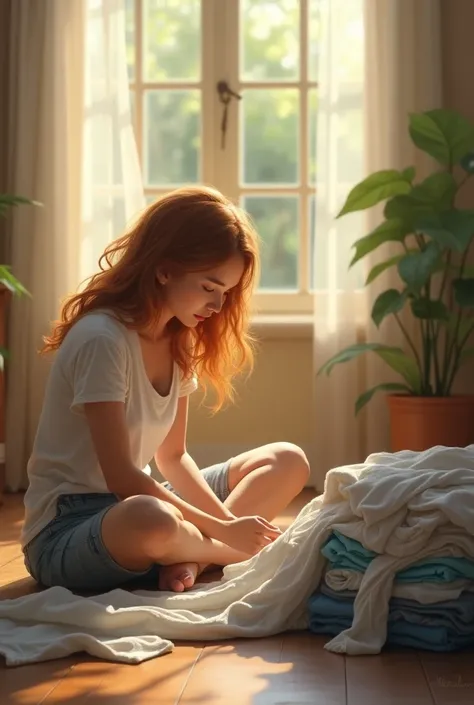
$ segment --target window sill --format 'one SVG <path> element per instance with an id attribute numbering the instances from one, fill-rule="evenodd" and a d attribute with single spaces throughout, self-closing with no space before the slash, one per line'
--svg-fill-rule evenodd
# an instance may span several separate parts
<path id="1" fill-rule="evenodd" d="M 269 314 L 267 315 L 256 315 L 252 320 L 251 328 L 254 335 L 260 340 L 281 340 L 285 339 L 300 340 L 310 340 L 313 335 L 313 316 L 309 314 Z"/>

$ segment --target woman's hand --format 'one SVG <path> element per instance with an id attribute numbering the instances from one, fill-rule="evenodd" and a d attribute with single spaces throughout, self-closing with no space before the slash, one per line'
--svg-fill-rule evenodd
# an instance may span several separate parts
<path id="1" fill-rule="evenodd" d="M 255 516 L 235 518 L 229 521 L 223 521 L 221 529 L 217 538 L 224 543 L 233 548 L 253 556 L 266 546 L 271 543 L 282 534 L 281 530 L 261 517 Z"/>

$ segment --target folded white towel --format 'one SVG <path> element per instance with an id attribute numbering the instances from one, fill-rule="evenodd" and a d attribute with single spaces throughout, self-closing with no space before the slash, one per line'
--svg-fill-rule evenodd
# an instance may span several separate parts
<path id="1" fill-rule="evenodd" d="M 291 527 L 270 546 L 248 561 L 226 568 L 222 580 L 181 594 L 117 590 L 91 598 L 76 597 L 65 589 L 55 588 L 17 599 L 0 602 L 0 652 L 9 666 L 61 657 L 82 650 L 105 659 L 134 663 L 165 653 L 171 649 L 173 639 L 207 640 L 265 636 L 291 629 L 305 629 L 307 625 L 307 599 L 319 584 L 327 564 L 319 549 L 333 529 L 359 541 L 367 548 L 381 554 L 372 561 L 361 582 L 355 604 L 353 625 L 326 644 L 327 650 L 350 654 L 379 653 L 385 642 L 388 605 L 396 572 L 426 556 L 438 555 L 448 546 L 456 547 L 467 555 L 474 555 L 474 445 L 465 449 L 436 447 L 422 453 L 373 454 L 365 463 L 334 469 L 327 474 L 324 494 L 310 502 L 300 513 Z"/>
<path id="2" fill-rule="evenodd" d="M 464 592 L 474 592 L 474 581 L 467 579 L 459 579 L 454 581 L 445 583 L 425 582 L 414 582 L 394 583 L 392 590 L 392 597 L 410 599 L 423 604 L 432 604 L 457 599 Z M 330 569 L 325 572 L 324 579 L 327 586 L 336 592 L 347 591 L 359 591 L 363 578 L 363 573 L 348 569 Z M 461 551 L 455 550 L 451 551 L 443 551 L 443 555 L 453 555 L 466 557 Z"/>

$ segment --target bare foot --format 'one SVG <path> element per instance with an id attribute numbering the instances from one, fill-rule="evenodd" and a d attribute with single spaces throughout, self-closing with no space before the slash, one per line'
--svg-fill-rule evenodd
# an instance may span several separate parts
<path id="1" fill-rule="evenodd" d="M 166 566 L 161 566 L 159 572 L 159 589 L 165 591 L 182 592 L 193 587 L 199 572 L 199 564 L 191 562 L 189 563 L 182 563 Z"/>

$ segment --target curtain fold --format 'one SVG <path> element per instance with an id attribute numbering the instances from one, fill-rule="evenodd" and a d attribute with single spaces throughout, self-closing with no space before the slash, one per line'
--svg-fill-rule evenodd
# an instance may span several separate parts
<path id="1" fill-rule="evenodd" d="M 85 82 L 83 115 L 84 143 L 82 170 L 83 178 L 81 254 L 80 272 L 81 280 L 97 271 L 98 260 L 106 245 L 119 236 L 130 222 L 145 205 L 145 200 L 139 160 L 133 126 L 127 67 L 125 19 L 126 15 L 125 0 L 84 0 L 86 9 L 85 28 L 85 50 L 84 54 Z"/>
<path id="2" fill-rule="evenodd" d="M 40 201 L 43 207 L 20 207 L 12 215 L 8 259 L 15 274 L 33 295 L 12 301 L 9 318 L 8 345 L 10 356 L 7 368 L 6 465 L 6 487 L 14 491 L 26 487 L 26 465 L 36 430 L 49 363 L 37 353 L 50 321 L 57 317 L 59 299 L 77 282 L 80 232 L 80 170 L 82 122 L 83 0 L 71 0 L 65 3 L 60 0 L 18 0 L 12 4 L 9 114 L 9 191 Z"/>
<path id="3" fill-rule="evenodd" d="M 43 336 L 59 313 L 61 301 L 96 269 L 98 257 L 107 243 L 122 232 L 129 220 L 145 204 L 132 126 L 125 49 L 125 0 L 17 0 L 12 4 L 11 33 L 13 38 L 10 60 L 9 132 L 10 136 L 8 191 L 35 199 L 44 205 L 40 208 L 23 207 L 16 210 L 11 220 L 8 258 L 16 275 L 33 296 L 13 301 L 10 313 L 8 343 L 10 355 L 7 371 L 6 488 L 14 492 L 27 486 L 26 467 L 33 443 L 42 403 L 50 358 L 37 355 Z"/>
<path id="4" fill-rule="evenodd" d="M 377 331 L 371 321 L 371 309 L 378 292 L 399 284 L 395 269 L 388 270 L 367 288 L 363 286 L 370 267 L 398 252 L 396 244 L 388 244 L 349 269 L 353 243 L 376 227 L 382 220 L 380 207 L 335 219 L 350 189 L 365 176 L 377 170 L 414 165 L 421 179 L 431 165 L 411 144 L 408 133 L 408 113 L 442 106 L 440 0 L 321 0 L 321 51 L 318 72 L 319 97 L 317 125 L 317 186 L 314 243 L 314 265 L 317 276 L 314 304 L 313 358 L 314 362 L 314 470 L 318 489 L 322 489 L 326 472 L 337 465 L 362 461 L 369 453 L 389 448 L 388 410 L 383 394 L 377 395 L 357 418 L 354 412 L 354 403 L 362 392 L 376 384 L 394 380 L 389 368 L 370 352 L 355 361 L 336 366 L 329 377 L 317 375 L 322 364 L 347 345 L 369 341 L 403 346 L 401 334 L 389 319 Z"/>
<path id="5" fill-rule="evenodd" d="M 317 173 L 314 245 L 314 269 L 315 273 L 313 355 L 315 371 L 313 414 L 313 438 L 314 456 L 311 461 L 317 489 L 322 489 L 326 472 L 329 468 L 352 461 L 362 454 L 363 439 L 352 410 L 359 389 L 361 370 L 348 365 L 337 367 L 330 377 L 318 376 L 319 368 L 340 349 L 358 342 L 364 327 L 364 296 L 358 289 L 361 283 L 360 271 L 349 269 L 352 243 L 364 234 L 365 224 L 363 214 L 353 214 L 340 219 L 336 217 L 348 192 L 364 175 L 364 69 L 365 63 L 364 40 L 363 0 L 320 0 L 320 51 L 318 69 L 317 149 L 316 157 Z"/>

